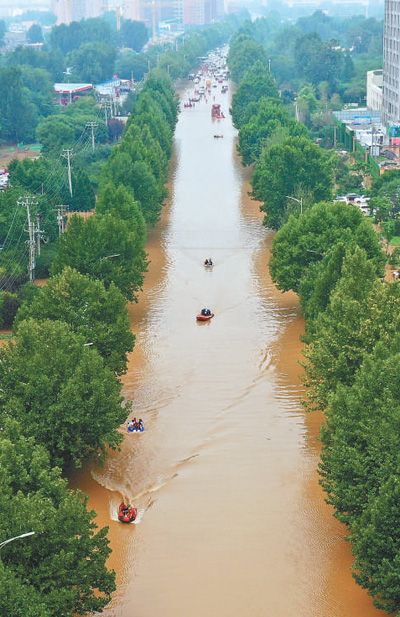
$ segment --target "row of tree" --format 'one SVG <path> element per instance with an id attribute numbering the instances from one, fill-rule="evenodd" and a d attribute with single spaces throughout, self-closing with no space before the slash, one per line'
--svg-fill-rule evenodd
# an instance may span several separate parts
<path id="1" fill-rule="evenodd" d="M 399 342 L 400 288 L 398 283 L 387 283 L 383 278 L 385 258 L 372 225 L 356 208 L 343 203 L 319 203 L 300 216 L 291 216 L 275 237 L 270 268 L 273 277 L 280 289 L 297 291 L 306 319 L 306 381 L 308 386 L 307 401 L 309 409 L 323 409 L 327 420 L 322 431 L 323 448 L 320 469 L 322 484 L 338 518 L 348 526 L 354 557 L 354 575 L 359 584 L 366 588 L 372 596 L 377 607 L 396 614 L 400 609 L 400 533 L 399 444 L 400 396 L 397 375 L 400 368 Z"/>
<path id="2" fill-rule="evenodd" d="M 331 198 L 333 186 L 336 158 L 312 142 L 305 126 L 293 119 L 279 96 L 276 84 L 271 72 L 263 46 L 247 33 L 247 24 L 235 36 L 231 43 L 228 62 L 233 77 L 238 83 L 238 88 L 233 97 L 231 110 L 234 124 L 239 130 L 239 151 L 245 164 L 251 164 L 255 166 L 252 180 L 253 196 L 262 202 L 262 208 L 266 215 L 265 222 L 269 227 L 277 229 L 284 223 L 294 206 L 300 210 L 315 202 Z"/>
<path id="3" fill-rule="evenodd" d="M 118 428 L 129 412 L 129 404 L 123 402 L 119 377 L 126 369 L 127 355 L 134 343 L 128 316 L 127 301 L 135 298 L 146 268 L 146 220 L 155 222 L 165 195 L 160 188 L 165 182 L 177 111 L 175 94 L 167 77 L 160 73 L 150 76 L 135 103 L 131 121 L 124 138 L 111 157 L 103 172 L 95 214 L 87 219 L 74 215 L 58 244 L 52 267 L 53 275 L 44 288 L 31 288 L 14 321 L 14 340 L 0 350 L 0 425 L 2 429 L 0 443 L 1 468 L 0 473 L 0 536 L 5 539 L 33 529 L 35 536 L 3 547 L 0 571 L 0 612 L 14 617 L 24 614 L 44 617 L 79 614 L 100 610 L 109 602 L 116 578 L 105 566 L 109 552 L 106 528 L 98 530 L 94 522 L 94 512 L 86 512 L 86 500 L 79 492 L 70 490 L 61 474 L 81 465 L 89 457 L 117 447 L 122 437 Z M 116 176 L 119 153 L 128 153 L 123 175 Z M 147 203 L 147 189 L 156 190 L 157 202 Z M 134 167 L 137 160 L 142 166 L 129 176 L 130 167 Z M 151 175 L 152 185 L 147 187 Z"/>

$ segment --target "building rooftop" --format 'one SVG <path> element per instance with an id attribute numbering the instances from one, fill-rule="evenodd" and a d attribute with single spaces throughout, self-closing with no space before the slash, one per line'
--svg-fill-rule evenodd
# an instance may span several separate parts
<path id="1" fill-rule="evenodd" d="M 54 91 L 58 94 L 75 94 L 86 91 L 93 89 L 93 84 L 82 83 L 54 83 Z"/>

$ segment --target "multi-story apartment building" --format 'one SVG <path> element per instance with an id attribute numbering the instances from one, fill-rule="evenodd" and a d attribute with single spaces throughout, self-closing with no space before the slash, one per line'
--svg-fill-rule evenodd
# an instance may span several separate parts
<path id="1" fill-rule="evenodd" d="M 218 18 L 222 17 L 224 11 L 223 6 L 223 0 L 183 0 L 183 18 L 184 24 L 191 25 L 202 25 L 214 22 Z"/>
<path id="2" fill-rule="evenodd" d="M 400 0 L 385 0 L 384 35 L 384 59 L 383 82 L 383 120 L 386 125 L 400 124 Z"/>
<path id="3" fill-rule="evenodd" d="M 97 17 L 107 10 L 107 0 L 52 0 L 52 10 L 57 18 L 57 24 L 61 24 L 63 23 L 68 24 L 72 22 L 91 17 Z"/>

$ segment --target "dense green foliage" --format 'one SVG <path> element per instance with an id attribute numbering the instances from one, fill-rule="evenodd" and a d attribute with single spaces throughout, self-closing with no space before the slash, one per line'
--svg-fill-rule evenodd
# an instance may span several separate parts
<path id="1" fill-rule="evenodd" d="M 155 73 L 147 79 L 140 94 L 135 101 L 128 125 L 120 145 L 115 148 L 104 169 L 103 174 L 105 184 L 111 183 L 117 186 L 125 186 L 133 198 L 137 201 L 147 222 L 153 224 L 157 221 L 165 195 L 165 186 L 168 169 L 168 161 L 171 154 L 173 133 L 177 117 L 177 102 L 170 81 L 162 74 Z M 117 207 L 112 189 L 108 194 L 111 208 Z M 106 207 L 100 198 L 100 208 L 103 212 Z M 126 199 L 130 196 L 125 193 L 123 198 Z"/>
<path id="2" fill-rule="evenodd" d="M 6 419 L 2 424 L 0 439 L 0 539 L 6 539 L 33 530 L 36 535 L 28 538 L 17 540 L 2 548 L 0 564 L 0 613 L 9 617 L 71 617 L 101 610 L 109 601 L 115 586 L 114 572 L 107 571 L 105 564 L 110 552 L 105 529 L 98 530 L 94 522 L 94 513 L 86 510 L 87 499 L 77 492 L 69 490 L 66 481 L 61 478 L 59 469 L 51 467 L 48 453 L 45 447 L 36 443 L 32 435 L 31 422 L 26 416 L 19 425 L 15 420 Z"/>
<path id="3" fill-rule="evenodd" d="M 288 137 L 281 143 L 269 145 L 262 150 L 256 166 L 252 181 L 254 197 L 263 203 L 263 209 L 266 214 L 266 224 L 270 227 L 278 229 L 287 217 L 288 197 L 297 195 L 301 199 L 305 200 L 301 193 L 305 193 L 311 203 L 328 199 L 332 197 L 333 176 L 333 163 L 331 155 L 316 145 L 308 137 Z"/>
<path id="4" fill-rule="evenodd" d="M 115 430 L 126 418 L 127 412 L 122 405 L 119 384 L 96 350 L 87 345 L 85 337 L 74 332 L 65 322 L 45 320 L 29 320 L 19 322 L 16 339 L 0 351 L 0 375 L 2 386 L 0 401 L 0 421 L 2 426 L 7 417 L 13 417 L 26 427 L 30 434 L 48 449 L 52 463 L 61 467 L 78 466 L 91 454 L 107 446 L 116 447 L 122 436 Z"/>
<path id="5" fill-rule="evenodd" d="M 322 432 L 321 482 L 338 518 L 348 526 L 354 557 L 354 575 L 358 583 L 369 591 L 378 607 L 396 615 L 400 609 L 399 518 L 399 444 L 400 392 L 397 378 L 400 362 L 399 316 L 400 312 L 400 283 L 387 283 L 382 279 L 384 259 L 375 233 L 371 225 L 355 207 L 343 203 L 314 205 L 300 217 L 291 216 L 275 237 L 271 265 L 272 275 L 282 290 L 293 289 L 299 293 L 307 322 L 305 357 L 308 408 L 324 410 L 326 419 Z M 381 181 L 376 188 L 385 186 L 386 181 Z"/>
<path id="6" fill-rule="evenodd" d="M 134 341 L 130 328 L 125 298 L 112 283 L 107 291 L 100 280 L 94 280 L 67 267 L 61 274 L 51 278 L 46 286 L 40 288 L 36 288 L 33 297 L 23 304 L 18 313 L 17 324 L 26 318 L 59 320 L 65 322 L 76 332 L 82 335 L 90 346 L 94 346 L 103 358 L 106 364 L 113 372 L 120 374 L 126 370 L 126 354 L 132 350 Z"/>
<path id="7" fill-rule="evenodd" d="M 297 202 L 300 210 L 313 203 L 332 198 L 335 159 L 311 141 L 304 126 L 292 118 L 288 110 L 279 98 L 276 83 L 269 69 L 265 55 L 252 52 L 262 46 L 254 40 L 257 34 L 257 21 L 254 26 L 246 24 L 242 29 L 243 33 L 233 38 L 230 48 L 228 63 L 233 76 L 237 75 L 240 81 L 232 102 L 232 114 L 234 123 L 239 129 L 239 151 L 245 164 L 254 164 L 254 173 L 252 179 L 253 197 L 262 202 L 262 208 L 266 215 L 265 222 L 269 227 L 277 229 L 286 221 L 288 216 L 293 209 L 293 202 Z"/>
<path id="8" fill-rule="evenodd" d="M 138 217 L 129 229 L 124 220 L 109 213 L 102 215 L 95 215 L 85 219 L 76 215 L 71 218 L 66 232 L 62 236 L 60 240 L 57 253 L 53 261 L 51 269 L 52 274 L 61 273 L 64 268 L 68 266 L 82 273 L 101 280 L 107 288 L 112 284 L 116 285 L 127 299 L 133 300 L 137 291 L 141 286 L 143 281 L 143 273 L 146 268 L 146 258 L 144 248 L 145 237 L 141 233 L 143 226 L 143 219 L 139 212 Z"/>
<path id="9" fill-rule="evenodd" d="M 369 259 L 373 260 L 376 265 L 376 273 L 381 272 L 384 261 L 378 238 L 371 224 L 356 207 L 352 207 L 342 201 L 334 203 L 319 203 L 308 210 L 301 216 L 292 216 L 286 224 L 279 230 L 274 239 L 270 268 L 274 280 L 278 287 L 284 291 L 292 290 L 299 292 L 304 278 L 307 274 L 308 269 L 315 264 L 327 263 L 326 258 L 331 256 L 333 250 L 338 243 L 347 247 L 354 244 L 364 249 Z M 313 269 L 313 277 L 318 273 Z"/>
<path id="10" fill-rule="evenodd" d="M 119 35 L 121 46 L 132 50 L 136 52 L 140 52 L 148 40 L 149 36 L 146 26 L 143 22 L 124 19 L 122 22 Z"/>

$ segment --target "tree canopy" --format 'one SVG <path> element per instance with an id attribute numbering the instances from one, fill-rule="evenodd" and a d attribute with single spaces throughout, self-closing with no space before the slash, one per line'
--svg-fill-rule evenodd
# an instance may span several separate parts
<path id="1" fill-rule="evenodd" d="M 113 283 L 107 290 L 101 281 L 92 279 L 68 267 L 58 275 L 50 278 L 47 285 L 41 288 L 36 288 L 34 296 L 25 302 L 19 310 L 16 325 L 27 318 L 39 319 L 48 319 L 65 322 L 77 333 L 83 336 L 87 345 L 93 346 L 103 358 L 106 365 L 114 372 L 121 375 L 126 369 L 126 354 L 133 349 L 134 337 L 131 332 L 125 298 Z"/>
<path id="2" fill-rule="evenodd" d="M 265 222 L 268 227 L 278 229 L 285 221 L 288 204 L 288 197 L 296 195 L 298 190 L 306 190 L 311 196 L 311 202 L 317 202 L 330 199 L 332 195 L 334 162 L 331 155 L 313 143 L 307 137 L 291 137 L 280 144 L 272 145 L 262 150 L 252 181 L 254 197 L 263 203 L 262 208 L 266 215 Z"/>
<path id="3" fill-rule="evenodd" d="M 108 446 L 116 447 L 122 438 L 116 429 L 126 418 L 127 410 L 123 408 L 119 384 L 96 350 L 88 346 L 85 337 L 75 332 L 66 323 L 59 321 L 28 319 L 19 323 L 15 340 L 0 350 L 0 374 L 2 385 L 0 400 L 0 420 L 2 424 L 9 417 L 17 419 L 36 440 L 47 447 L 53 464 L 61 467 L 80 466 L 85 458 Z"/>
<path id="4" fill-rule="evenodd" d="M 84 219 L 76 215 L 71 218 L 67 229 L 60 239 L 57 253 L 52 264 L 51 270 L 52 274 L 59 274 L 67 265 L 81 273 L 101 280 L 108 289 L 113 282 L 117 286 L 127 299 L 134 300 L 143 282 L 143 273 L 146 268 L 146 257 L 144 249 L 144 237 L 139 234 L 142 227 L 142 218 L 140 217 L 133 223 L 131 228 L 127 227 L 125 221 L 109 213 L 102 215 L 97 215 Z"/>
<path id="5" fill-rule="evenodd" d="M 375 274 L 382 274 L 384 261 L 384 257 L 376 234 L 370 222 L 366 220 L 358 208 L 350 206 L 343 202 L 322 202 L 312 207 L 299 216 L 291 216 L 286 224 L 281 227 L 274 239 L 270 269 L 274 280 L 282 291 L 293 290 L 299 292 L 303 276 L 311 265 L 323 261 L 337 244 L 347 247 L 354 243 L 365 251 L 369 259 L 373 260 L 375 267 Z"/>
<path id="6" fill-rule="evenodd" d="M 115 588 L 115 574 L 107 570 L 105 564 L 110 552 L 106 535 L 107 529 L 98 529 L 94 521 L 95 512 L 86 510 L 87 500 L 81 493 L 69 490 L 67 482 L 60 477 L 60 470 L 52 467 L 45 447 L 36 443 L 25 418 L 21 424 L 8 418 L 2 424 L 0 436 L 0 538 L 9 538 L 30 530 L 35 532 L 34 536 L 13 542 L 2 548 L 0 566 L 0 613 L 9 617 L 53 617 L 81 615 L 100 610 L 108 603 Z"/>
<path id="7" fill-rule="evenodd" d="M 149 34 L 144 22 L 127 19 L 123 19 L 119 33 L 120 42 L 123 46 L 131 49 L 137 52 L 141 51 L 149 38 Z"/>

